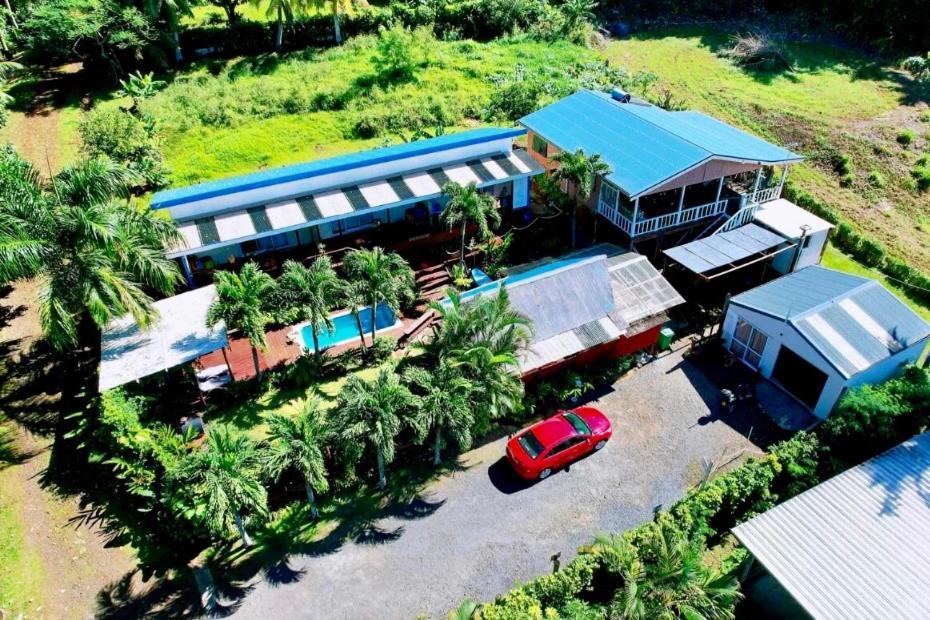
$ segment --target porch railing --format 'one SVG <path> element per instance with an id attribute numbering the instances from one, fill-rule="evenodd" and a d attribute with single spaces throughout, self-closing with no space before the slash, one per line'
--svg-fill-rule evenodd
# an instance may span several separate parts
<path id="1" fill-rule="evenodd" d="M 759 204 L 780 198 L 782 187 L 780 184 L 769 188 L 758 190 L 750 196 L 747 202 L 752 203 Z"/>
<path id="2" fill-rule="evenodd" d="M 700 220 L 717 216 L 726 211 L 728 202 L 726 199 L 659 216 L 637 220 L 634 225 L 630 219 L 620 211 L 603 202 L 599 204 L 598 212 L 631 237 L 640 236 Z"/>
<path id="3" fill-rule="evenodd" d="M 712 234 L 716 234 L 734 229 L 749 223 L 753 220 L 757 210 L 759 209 L 761 203 L 757 202 L 751 202 L 740 209 L 715 230 Z"/>

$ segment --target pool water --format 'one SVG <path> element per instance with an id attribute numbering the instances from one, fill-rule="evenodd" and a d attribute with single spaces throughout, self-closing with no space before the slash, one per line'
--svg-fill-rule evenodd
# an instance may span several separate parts
<path id="1" fill-rule="evenodd" d="M 353 339 L 358 339 L 358 329 L 355 317 L 351 312 L 332 317 L 333 330 L 328 332 L 325 328 L 321 330 L 318 336 L 320 350 Z M 395 325 L 396 318 L 390 308 L 384 304 L 378 304 L 375 314 L 376 331 Z M 301 337 L 307 349 L 313 352 L 313 335 L 310 325 L 306 325 L 301 328 Z M 360 316 L 363 329 L 366 335 L 370 334 L 371 328 L 371 315 L 370 308 L 366 307 L 360 312 Z"/>

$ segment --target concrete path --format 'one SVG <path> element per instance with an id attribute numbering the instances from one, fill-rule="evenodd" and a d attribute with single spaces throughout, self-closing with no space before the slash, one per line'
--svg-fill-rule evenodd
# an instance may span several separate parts
<path id="1" fill-rule="evenodd" d="M 257 579 L 234 615 L 241 618 L 410 619 L 421 613 L 430 618 L 442 618 L 464 598 L 485 602 L 510 589 L 516 580 L 526 580 L 551 570 L 551 556 L 560 552 L 563 565 L 575 555 L 577 547 L 590 541 L 598 532 L 626 530 L 650 519 L 656 506 L 669 506 L 702 477 L 702 458 L 717 461 L 758 448 L 723 422 L 715 421 L 707 404 L 718 401 L 719 390 L 675 352 L 622 378 L 612 389 L 592 402 L 607 413 L 614 425 L 614 438 L 606 448 L 544 481 L 527 487 L 516 482 L 502 458 L 505 438 L 483 446 L 461 456 L 462 470 L 435 482 L 408 511 L 380 520 L 364 542 L 350 541 L 327 555 L 291 557 L 288 565 L 297 575 L 282 586 Z"/>

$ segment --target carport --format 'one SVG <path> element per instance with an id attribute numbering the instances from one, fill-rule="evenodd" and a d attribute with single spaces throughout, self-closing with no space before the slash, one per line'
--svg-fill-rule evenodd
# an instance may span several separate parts
<path id="1" fill-rule="evenodd" d="M 752 223 L 737 228 L 700 239 L 662 251 L 667 257 L 704 280 L 711 280 L 759 262 L 767 260 L 796 246 L 794 242 Z"/>

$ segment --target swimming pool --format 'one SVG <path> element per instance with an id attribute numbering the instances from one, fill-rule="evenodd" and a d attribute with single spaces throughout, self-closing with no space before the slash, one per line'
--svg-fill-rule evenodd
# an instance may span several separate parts
<path id="1" fill-rule="evenodd" d="M 321 350 L 327 347 L 358 339 L 358 329 L 355 317 L 349 311 L 341 314 L 332 316 L 333 330 L 329 332 L 325 329 L 320 330 L 318 337 L 319 346 Z M 396 318 L 390 308 L 384 304 L 378 304 L 375 314 L 375 320 L 376 332 L 384 329 L 393 327 L 401 323 Z M 305 347 L 313 352 L 313 336 L 311 326 L 307 324 L 300 328 L 301 337 Z M 366 307 L 360 312 L 360 316 L 363 329 L 366 335 L 370 334 L 371 328 L 371 315 L 370 308 Z"/>

